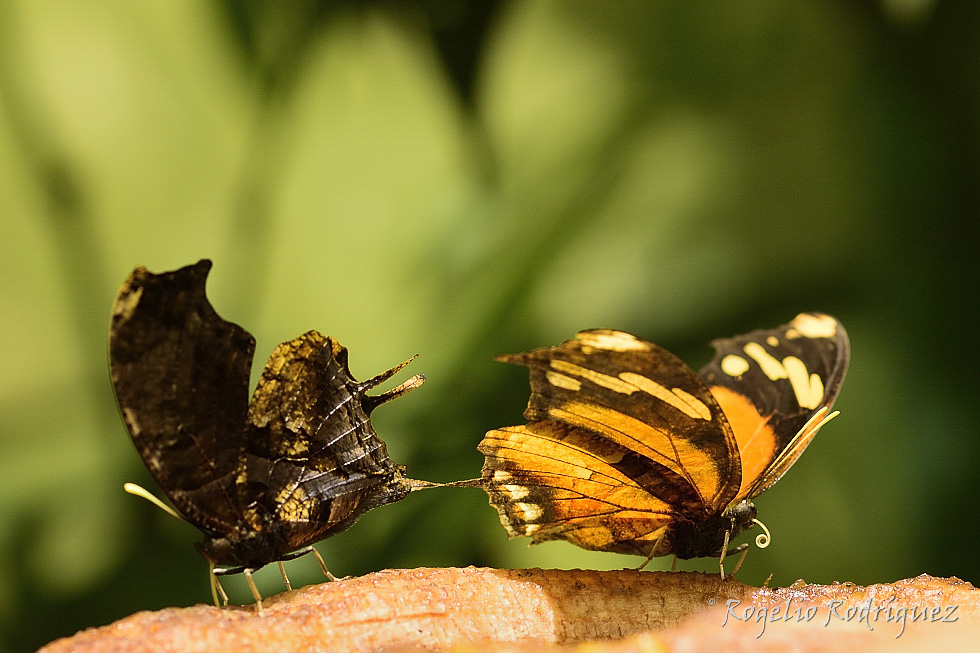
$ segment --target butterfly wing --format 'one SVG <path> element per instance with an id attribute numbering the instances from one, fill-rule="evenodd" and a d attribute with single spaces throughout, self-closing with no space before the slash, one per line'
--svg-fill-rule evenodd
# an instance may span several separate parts
<path id="1" fill-rule="evenodd" d="M 402 482 L 402 468 L 390 461 L 385 444 L 376 434 L 368 417 L 375 406 L 422 384 L 419 376 L 380 396 L 369 396 L 364 393 L 398 370 L 400 366 L 362 384 L 351 377 L 347 363 L 348 351 L 334 339 L 311 331 L 276 348 L 264 370 L 249 406 L 247 433 L 238 489 L 247 520 L 257 531 L 275 527 L 292 551 L 349 527 L 365 510 L 401 499 L 409 493 L 408 482 Z"/>
<path id="2" fill-rule="evenodd" d="M 535 543 L 548 540 L 564 539 L 587 549 L 646 555 L 664 529 L 676 516 L 672 504 L 651 495 L 625 474 L 611 464 L 624 453 L 621 447 L 598 440 L 584 447 L 581 439 L 590 437 L 581 431 L 552 420 L 543 420 L 526 425 L 493 430 L 487 433 L 478 449 L 487 456 L 483 472 L 485 485 L 504 525 L 511 537 L 530 536 Z"/>
<path id="3" fill-rule="evenodd" d="M 188 521 L 204 531 L 229 534 L 243 519 L 234 488 L 247 406 L 249 374 L 255 339 L 244 329 L 219 317 L 205 297 L 205 284 L 212 262 L 204 260 L 172 272 L 154 274 L 141 267 L 134 270 L 122 287 L 113 306 L 109 345 L 110 370 L 118 405 L 138 453 L 165 494 Z"/>
<path id="4" fill-rule="evenodd" d="M 589 549 L 648 554 L 664 528 L 677 519 L 700 521 L 723 511 L 739 487 L 739 463 L 735 441 L 718 404 L 698 376 L 684 363 L 665 350 L 621 331 L 589 330 L 558 346 L 498 358 L 530 367 L 532 394 L 525 416 L 531 424 L 488 432 L 479 448 L 486 458 L 482 479 L 510 535 L 530 535 L 534 541 L 563 538 Z"/>
<path id="5" fill-rule="evenodd" d="M 772 329 L 754 331 L 744 335 L 715 340 L 712 344 L 717 352 L 713 360 L 701 370 L 700 375 L 723 408 L 737 440 L 742 462 L 742 480 L 736 501 L 753 498 L 773 485 L 798 458 L 826 419 L 843 381 L 849 360 L 849 342 L 843 326 L 833 317 L 818 313 L 802 313 L 788 324 Z"/>

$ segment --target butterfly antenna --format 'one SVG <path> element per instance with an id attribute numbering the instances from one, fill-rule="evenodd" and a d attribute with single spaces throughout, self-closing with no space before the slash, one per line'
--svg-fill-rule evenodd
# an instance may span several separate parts
<path id="1" fill-rule="evenodd" d="M 444 487 L 477 487 L 482 488 L 486 485 L 483 478 L 477 478 L 475 479 L 470 479 L 461 481 L 457 481 L 443 484 Z"/>
<path id="2" fill-rule="evenodd" d="M 767 527 L 760 521 L 753 518 L 752 522 L 759 525 L 765 532 L 756 536 L 755 541 L 757 547 L 762 548 L 768 547 L 771 541 L 771 534 Z"/>
<path id="3" fill-rule="evenodd" d="M 422 480 L 405 478 L 403 482 L 409 486 L 410 491 L 415 491 L 432 488 L 448 486 L 449 484 L 436 483 Z"/>
<path id="4" fill-rule="evenodd" d="M 182 521 L 185 521 L 183 517 L 172 508 L 164 503 L 154 495 L 141 486 L 136 484 L 127 482 L 123 487 L 124 491 L 133 495 L 141 497 L 157 506 L 165 512 Z"/>

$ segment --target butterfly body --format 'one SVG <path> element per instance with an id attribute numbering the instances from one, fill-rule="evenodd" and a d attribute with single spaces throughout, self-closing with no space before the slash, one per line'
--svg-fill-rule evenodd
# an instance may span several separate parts
<path id="1" fill-rule="evenodd" d="M 246 569 L 254 570 L 274 561 L 286 561 L 310 552 L 307 542 L 316 541 L 309 537 L 297 540 L 295 534 L 273 513 L 267 512 L 259 516 L 261 520 L 254 523 L 242 523 L 223 533 L 205 533 L 205 538 L 195 545 L 205 559 L 215 565 L 215 573 L 221 575 L 241 572 Z M 396 502 L 406 497 L 416 485 L 405 478 L 403 465 L 398 470 L 389 477 L 382 477 L 378 484 L 380 491 L 371 493 L 366 500 L 352 510 L 342 509 L 343 518 L 329 525 L 329 532 L 322 537 L 333 536 L 348 529 L 365 513 L 377 507 Z"/>
<path id="2" fill-rule="evenodd" d="M 673 524 L 665 539 L 665 550 L 681 559 L 687 559 L 705 557 L 721 557 L 729 541 L 739 533 L 751 527 L 757 514 L 754 504 L 748 501 L 741 501 L 725 510 L 721 515 L 712 515 L 703 520 L 697 521 L 679 520 Z"/>
<path id="3" fill-rule="evenodd" d="M 110 369 L 117 401 L 133 442 L 145 465 L 182 517 L 202 531 L 204 539 L 196 546 L 217 574 L 249 571 L 308 552 L 311 544 L 349 528 L 365 511 L 403 498 L 414 488 L 429 485 L 405 477 L 405 468 L 392 462 L 369 420 L 372 409 L 422 384 L 423 377 L 418 376 L 378 396 L 366 392 L 392 376 L 409 361 L 362 383 L 349 374 L 347 350 L 336 340 L 312 330 L 275 348 L 249 401 L 248 386 L 255 341 L 246 330 L 219 317 L 205 296 L 205 282 L 212 263 L 204 259 L 197 264 L 157 275 L 138 267 L 125 282 L 114 305 L 110 333 Z"/>
<path id="4" fill-rule="evenodd" d="M 802 314 L 785 326 L 715 341 L 716 356 L 698 375 L 670 352 L 627 333 L 605 329 L 586 330 L 560 345 L 497 359 L 530 367 L 532 394 L 525 415 L 529 424 L 489 431 L 478 448 L 486 457 L 482 481 L 510 536 L 531 536 L 533 542 L 563 539 L 584 548 L 654 557 L 671 553 L 681 558 L 723 556 L 733 536 L 751 526 L 757 514 L 752 499 L 777 481 L 800 454 L 823 423 L 844 377 L 849 349 L 845 331 L 834 318 L 821 314 Z"/>

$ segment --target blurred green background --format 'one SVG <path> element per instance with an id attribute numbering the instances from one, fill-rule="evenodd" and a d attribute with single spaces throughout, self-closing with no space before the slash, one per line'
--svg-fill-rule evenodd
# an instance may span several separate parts
<path id="1" fill-rule="evenodd" d="M 852 340 L 852 365 L 837 406 L 842 412 L 779 485 L 758 500 L 761 518 L 774 533 L 771 548 L 751 551 L 739 578 L 746 582 L 886 582 L 923 573 L 980 581 L 976 412 L 980 158 L 980 4 L 969 0 L 495 1 L 2 0 L 0 12 L 0 651 L 21 651 L 140 610 L 210 601 L 205 563 L 191 546 L 200 534 L 120 488 L 130 480 L 156 491 L 117 415 L 107 373 L 106 342 L 110 306 L 120 283 L 136 264 L 158 272 L 212 257 L 209 296 L 221 315 L 248 328 L 257 338 L 256 373 L 276 344 L 315 327 L 350 347 L 353 374 L 365 379 L 418 352 L 411 369 L 429 377 L 423 388 L 377 411 L 374 421 L 392 456 L 418 478 L 444 482 L 477 476 L 483 460 L 474 447 L 488 428 L 519 423 L 529 394 L 526 370 L 492 362 L 493 355 L 556 344 L 585 327 L 619 327 L 661 344 L 697 367 L 710 359 L 709 339 L 783 323 L 802 310 L 828 311 L 843 320 Z M 335 574 L 352 576 L 388 567 L 467 565 L 620 568 L 640 559 L 582 551 L 565 543 L 509 542 L 481 490 L 424 491 L 364 517 L 353 529 L 318 546 Z M 306 557 L 286 565 L 296 586 L 322 580 L 315 561 Z M 282 589 L 274 564 L 257 575 L 264 594 Z M 250 602 L 243 578 L 225 581 L 234 601 Z M 680 568 L 716 570 L 714 561 L 699 559 Z"/>

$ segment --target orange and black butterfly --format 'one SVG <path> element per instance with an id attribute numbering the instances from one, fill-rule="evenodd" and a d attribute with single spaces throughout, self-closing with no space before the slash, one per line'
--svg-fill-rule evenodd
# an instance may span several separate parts
<path id="1" fill-rule="evenodd" d="M 248 389 L 255 340 L 245 329 L 218 316 L 206 297 L 205 284 L 212 262 L 203 259 L 199 263 L 159 275 L 137 267 L 123 285 L 113 307 L 109 346 L 110 370 L 117 401 L 131 438 L 146 467 L 183 518 L 205 533 L 197 548 L 211 566 L 212 591 L 220 591 L 215 574 L 245 573 L 257 602 L 260 598 L 250 572 L 276 561 L 289 587 L 281 562 L 311 552 L 317 556 L 325 574 L 332 578 L 311 544 L 349 528 L 365 511 L 405 498 L 412 490 L 435 485 L 406 478 L 404 466 L 394 464 L 369 420 L 373 409 L 423 384 L 422 374 L 376 396 L 366 393 L 400 371 L 410 360 L 363 382 L 355 380 L 348 369 L 348 351 L 336 340 L 312 330 L 275 348 L 249 402 Z M 157 501 L 139 487 L 128 484 L 127 490 Z"/>
<path id="2" fill-rule="evenodd" d="M 683 559 L 718 555 L 722 564 L 731 538 L 754 523 L 756 510 L 751 500 L 773 485 L 799 457 L 821 427 L 837 413 L 829 413 L 846 373 L 850 346 L 843 326 L 829 314 L 803 313 L 784 326 L 713 341 L 716 357 L 698 373 L 668 351 L 624 332 L 601 329 L 583 331 L 561 345 L 497 358 L 530 367 L 532 395 L 525 416 L 530 423 L 489 431 L 478 448 L 486 457 L 481 480 L 511 537 L 530 536 L 534 542 L 563 539 L 584 548 L 654 557 L 671 554 Z"/>

